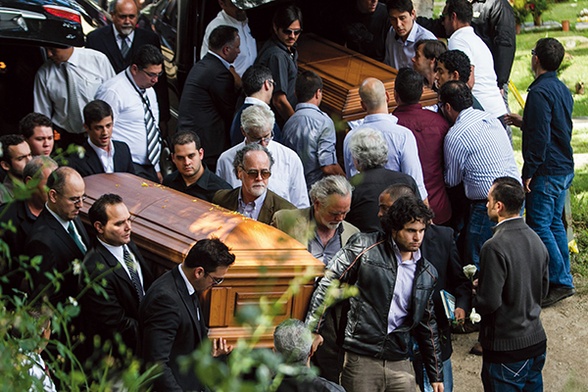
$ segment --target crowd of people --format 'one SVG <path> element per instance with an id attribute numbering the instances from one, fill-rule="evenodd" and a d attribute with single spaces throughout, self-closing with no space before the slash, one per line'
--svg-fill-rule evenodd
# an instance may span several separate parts
<path id="1" fill-rule="evenodd" d="M 209 390 L 192 369 L 183 370 L 177 359 L 194 352 L 207 337 L 206 319 L 198 295 L 222 282 L 235 257 L 223 242 L 211 237 L 194 243 L 182 263 L 158 279 L 131 238 L 131 215 L 122 198 L 109 189 L 93 203 L 88 214 L 93 236 L 78 218 L 86 196 L 84 177 L 99 173 L 128 172 L 268 224 L 299 240 L 325 267 L 324 277 L 317 282 L 305 322 L 289 319 L 275 329 L 275 347 L 288 363 L 304 368 L 312 361 L 321 374 L 302 370 L 303 378 L 286 377 L 278 391 L 415 391 L 453 391 L 451 327 L 465 323 L 473 306 L 482 315 L 477 353 L 483 356 L 481 378 L 485 391 L 541 390 L 547 338 L 540 319 L 541 309 L 575 294 L 562 215 L 566 192 L 574 176 L 571 142 L 573 99 L 556 74 L 564 56 L 564 47 L 554 38 L 539 39 L 532 52 L 531 67 L 534 75 L 523 116 L 509 113 L 505 96 L 514 54 L 514 15 L 506 0 L 478 2 L 447 0 L 440 19 L 418 18 L 411 0 L 352 0 L 340 8 L 344 45 L 398 69 L 392 98 L 381 80 L 369 76 L 360 85 L 359 94 L 366 117 L 350 123 L 343 144 L 343 162 L 337 160 L 335 123 L 320 107 L 325 93 L 321 77 L 313 71 L 298 72 L 296 43 L 304 28 L 302 11 L 295 5 L 279 6 L 271 22 L 272 37 L 259 47 L 250 30 L 246 13 L 229 0 L 218 0 L 221 11 L 206 29 L 201 58 L 189 72 L 180 100 L 177 130 L 168 130 L 169 102 L 158 36 L 151 31 L 137 28 L 139 8 L 135 0 L 117 0 L 112 11 L 113 24 L 89 33 L 86 48 L 47 48 L 48 59 L 35 76 L 34 111 L 20 121 L 20 134 L 0 137 L 4 180 L 0 186 L 1 222 L 11 221 L 16 231 L 3 230 L 2 237 L 13 255 L 43 256 L 30 281 L 17 273 L 2 288 L 4 292 L 43 293 L 53 305 L 79 296 L 81 283 L 70 267 L 79 259 L 92 277 L 102 276 L 104 291 L 89 291 L 79 298 L 82 313 L 73 326 L 84 335 L 122 343 L 146 364 L 160 364 L 162 373 L 154 382 L 154 391 Z M 333 280 L 357 286 L 359 295 L 329 307 L 323 302 Z M 92 367 L 104 355 L 88 339 L 75 350 L 80 362 Z M 511 143 L 510 124 L 522 128 L 524 169 L 518 170 Z M 61 146 L 80 145 L 84 152 L 68 150 L 62 166 L 52 159 L 55 129 Z M 211 356 L 224 358 L 233 348 L 221 337 L 213 341 Z M 438 92 L 438 104 L 424 108 L 419 103 L 425 86 Z M 164 150 L 168 142 L 174 170 L 166 174 Z M 473 281 L 466 277 L 462 268 L 470 263 L 478 269 Z M 48 390 L 55 389 L 45 372 L 34 371 Z M 65 275 L 58 286 L 50 279 L 53 269 Z M 454 298 L 454 312 L 447 312 L 447 292 Z M 389 112 L 391 97 L 398 106 Z M 32 193 L 23 200 L 24 187 Z"/>

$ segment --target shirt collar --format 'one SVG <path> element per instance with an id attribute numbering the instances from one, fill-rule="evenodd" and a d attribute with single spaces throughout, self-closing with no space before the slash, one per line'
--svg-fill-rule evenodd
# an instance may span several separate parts
<path id="1" fill-rule="evenodd" d="M 107 243 L 97 237 L 97 240 L 109 251 L 114 255 L 117 260 L 124 260 L 124 245 L 115 246 Z"/>
<path id="2" fill-rule="evenodd" d="M 110 148 L 109 152 L 97 146 L 88 138 L 88 143 L 91 147 L 97 154 L 100 158 L 100 156 L 113 157 L 114 155 L 114 145 L 111 138 L 110 143 Z"/>
<path id="3" fill-rule="evenodd" d="M 216 53 L 210 50 L 209 49 L 208 53 L 214 56 L 219 59 L 222 63 L 227 69 L 227 70 L 230 68 L 231 64 L 229 63 L 224 59 Z"/>
<path id="4" fill-rule="evenodd" d="M 48 202 L 47 204 L 46 202 L 45 207 L 58 222 L 63 226 L 66 231 L 68 231 L 69 223 L 72 221 L 68 221 L 64 220 L 56 213 L 50 208 L 49 207 Z"/>
<path id="5" fill-rule="evenodd" d="M 194 294 L 195 293 L 195 289 L 194 288 L 186 276 L 184 272 L 183 267 L 184 264 L 183 263 L 178 266 L 178 267 L 180 274 L 183 280 L 186 285 L 186 287 L 190 296 Z"/>
<path id="6" fill-rule="evenodd" d="M 253 97 L 246 97 L 244 101 L 244 104 L 249 104 L 262 106 L 266 108 L 266 109 L 270 109 L 270 107 L 268 104 L 261 100 L 257 98 Z"/>

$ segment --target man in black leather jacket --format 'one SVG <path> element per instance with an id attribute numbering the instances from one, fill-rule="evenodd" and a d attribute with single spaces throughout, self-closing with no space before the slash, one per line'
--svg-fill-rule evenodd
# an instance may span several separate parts
<path id="1" fill-rule="evenodd" d="M 414 391 L 416 387 L 414 375 L 409 358 L 411 336 L 416 340 L 420 347 L 428 377 L 435 392 L 443 392 L 443 381 L 441 353 L 432 297 L 437 278 L 437 270 L 421 255 L 420 248 L 425 230 L 429 225 L 433 215 L 420 199 L 408 196 L 398 199 L 390 209 L 383 223 L 384 233 L 355 234 L 333 258 L 313 295 L 306 322 L 315 333 L 319 333 L 329 305 L 325 300 L 326 292 L 334 279 L 356 286 L 359 291 L 357 296 L 350 298 L 350 307 L 343 346 L 346 352 L 341 384 L 349 392 Z M 315 344 L 320 344 L 322 337 L 315 335 Z"/>

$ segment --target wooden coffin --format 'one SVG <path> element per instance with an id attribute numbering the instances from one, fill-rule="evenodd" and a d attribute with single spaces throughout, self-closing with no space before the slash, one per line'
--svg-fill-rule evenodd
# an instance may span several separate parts
<path id="1" fill-rule="evenodd" d="M 87 211 L 96 199 L 105 193 L 116 193 L 122 197 L 132 216 L 133 239 L 140 249 L 144 258 L 154 265 L 160 273 L 182 262 L 192 245 L 198 240 L 213 237 L 221 239 L 236 256 L 236 260 L 229 270 L 222 285 L 214 287 L 203 294 L 203 309 L 209 318 L 210 334 L 211 338 L 222 336 L 232 342 L 239 338 L 248 336 L 248 332 L 236 322 L 237 313 L 248 305 L 258 305 L 262 296 L 276 302 L 286 290 L 292 278 L 304 276 L 307 268 L 311 269 L 313 277 L 322 275 L 324 265 L 310 254 L 303 245 L 277 229 L 185 194 L 127 173 L 93 175 L 85 178 L 87 199 L 82 210 L 82 217 L 87 224 Z M 304 319 L 313 288 L 314 278 L 308 278 L 295 296 L 283 299 L 283 312 L 274 319 L 275 325 L 290 317 Z M 259 347 L 272 347 L 272 329 L 263 334 Z"/>
<path id="2" fill-rule="evenodd" d="M 340 118 L 346 121 L 361 119 L 367 114 L 360 105 L 359 88 L 364 79 L 371 77 L 377 78 L 383 82 L 390 97 L 389 108 L 390 113 L 398 106 L 394 99 L 394 81 L 397 74 L 397 70 L 385 64 L 313 34 L 303 34 L 298 41 L 298 50 L 299 54 L 298 65 L 300 70 L 311 70 L 317 73 L 323 80 L 323 97 L 321 105 L 322 110 L 336 118 Z M 431 105 L 437 103 L 437 94 L 429 88 L 425 88 L 421 100 L 423 106 Z"/>

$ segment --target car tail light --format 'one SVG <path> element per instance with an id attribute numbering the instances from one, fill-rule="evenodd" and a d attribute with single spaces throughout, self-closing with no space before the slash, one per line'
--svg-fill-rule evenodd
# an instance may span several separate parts
<path id="1" fill-rule="evenodd" d="M 68 20 L 76 23 L 81 24 L 81 15 L 77 12 L 65 7 L 55 6 L 43 6 L 44 9 L 50 14 L 54 16 Z"/>

